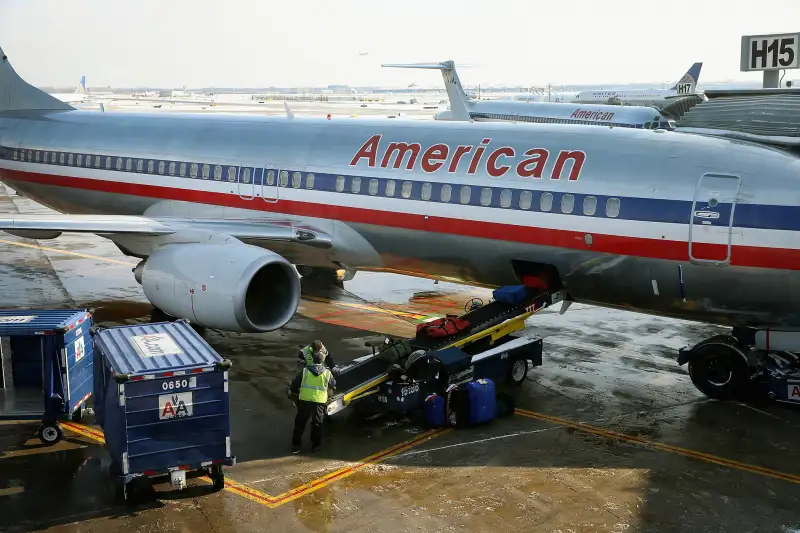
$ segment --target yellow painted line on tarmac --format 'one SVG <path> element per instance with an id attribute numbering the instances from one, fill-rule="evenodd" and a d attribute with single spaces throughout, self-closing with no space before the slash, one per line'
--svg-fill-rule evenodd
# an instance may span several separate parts
<path id="1" fill-rule="evenodd" d="M 450 432 L 452 429 L 434 429 L 369 456 L 349 466 L 344 467 L 276 496 L 273 496 L 228 478 L 225 481 L 225 490 L 266 506 L 270 508 L 274 508 L 316 491 L 330 484 L 353 475 L 367 466 L 381 462 L 430 440 Z M 105 444 L 103 432 L 85 425 L 72 422 L 62 422 L 61 424 L 64 429 L 88 438 L 100 444 Z M 211 484 L 209 477 L 202 477 L 201 480 Z"/>
<path id="2" fill-rule="evenodd" d="M 137 264 L 110 258 L 88 254 L 49 247 L 0 239 L 0 243 L 17 246 L 24 247 L 65 254 L 83 258 L 93 259 L 107 262 L 129 266 L 135 266 Z"/>
<path id="3" fill-rule="evenodd" d="M 515 414 L 525 417 L 572 428 L 576 430 L 608 438 L 622 441 L 676 454 L 695 459 L 751 473 L 770 477 L 793 483 L 800 484 L 800 475 L 779 471 L 726 458 L 702 452 L 647 439 L 640 437 L 621 433 L 540 413 L 522 409 L 516 409 Z"/>
<path id="4" fill-rule="evenodd" d="M 363 304 L 348 302 L 343 302 L 320 297 L 303 295 L 302 299 L 310 301 L 314 301 L 322 303 L 328 303 L 340 307 L 346 307 L 387 314 L 391 314 L 397 316 L 417 319 L 418 320 L 425 320 L 433 317 L 429 315 L 425 315 L 416 313 L 382 308 Z"/>
<path id="5" fill-rule="evenodd" d="M 353 465 L 342 468 L 276 496 L 271 495 L 230 479 L 225 479 L 225 490 L 234 493 L 270 508 L 274 508 L 316 491 L 330 484 L 353 475 L 367 466 L 381 462 L 391 457 L 406 451 L 422 443 L 452 431 L 448 429 L 437 429 L 428 431 L 406 441 L 365 458 Z M 203 480 L 209 483 L 211 482 L 206 476 Z"/>

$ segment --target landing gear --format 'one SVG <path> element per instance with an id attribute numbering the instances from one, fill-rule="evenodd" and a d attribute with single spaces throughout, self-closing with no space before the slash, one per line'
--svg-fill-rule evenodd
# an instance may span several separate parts
<path id="1" fill-rule="evenodd" d="M 297 265 L 297 270 L 305 280 L 316 283 L 328 285 L 334 285 L 339 287 L 343 287 L 343 282 L 348 281 L 354 277 L 355 271 L 347 269 L 341 269 L 314 267 L 303 265 Z"/>
<path id="2" fill-rule="evenodd" d="M 681 350 L 678 360 L 679 364 L 688 363 L 688 371 L 694 385 L 703 393 L 710 398 L 721 400 L 745 400 L 749 394 L 750 378 L 755 372 L 751 367 L 750 348 L 741 344 L 735 337 L 728 335 L 719 335 L 706 340 L 696 345 L 689 350 Z"/>

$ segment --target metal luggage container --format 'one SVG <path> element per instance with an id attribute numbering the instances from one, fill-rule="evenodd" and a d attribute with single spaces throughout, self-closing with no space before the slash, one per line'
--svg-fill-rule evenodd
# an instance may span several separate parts
<path id="1" fill-rule="evenodd" d="M 38 435 L 43 443 L 51 445 L 60 441 L 64 434 L 58 420 L 77 420 L 82 417 L 86 404 L 93 391 L 93 346 L 90 330 L 92 323 L 92 312 L 84 309 L 58 309 L 52 310 L 8 309 L 0 311 L 0 408 L 0 420 L 42 420 Z"/>
<path id="2" fill-rule="evenodd" d="M 134 498 L 142 484 L 150 484 L 153 478 L 168 476 L 173 489 L 185 489 L 187 473 L 209 474 L 216 490 L 224 488 L 223 465 L 234 466 L 235 458 L 231 452 L 228 373 L 231 363 L 224 359 L 184 320 L 180 321 L 99 329 L 93 332 L 97 361 L 94 374 L 96 395 L 95 415 L 105 434 L 106 446 L 112 458 L 111 473 L 121 481 L 122 496 L 127 500 Z"/>

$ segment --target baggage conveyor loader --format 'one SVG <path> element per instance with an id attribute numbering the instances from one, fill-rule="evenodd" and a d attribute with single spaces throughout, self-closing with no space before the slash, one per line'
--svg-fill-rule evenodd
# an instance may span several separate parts
<path id="1" fill-rule="evenodd" d="M 373 348 L 373 354 L 355 360 L 352 364 L 341 371 L 336 378 L 338 391 L 329 398 L 326 411 L 328 416 L 340 413 L 358 401 L 376 394 L 380 385 L 388 380 L 390 367 L 398 362 L 392 358 L 399 354 L 398 360 L 417 350 L 432 351 L 456 347 L 471 355 L 476 356 L 512 339 L 510 335 L 524 329 L 526 319 L 545 308 L 563 301 L 566 297 L 566 290 L 555 290 L 527 289 L 526 297 L 519 303 L 508 303 L 496 300 L 471 310 L 458 317 L 470 323 L 468 327 L 451 336 L 432 338 L 419 331 L 413 339 L 398 340 L 386 339 L 386 344 L 378 351 L 374 345 L 367 344 Z"/>

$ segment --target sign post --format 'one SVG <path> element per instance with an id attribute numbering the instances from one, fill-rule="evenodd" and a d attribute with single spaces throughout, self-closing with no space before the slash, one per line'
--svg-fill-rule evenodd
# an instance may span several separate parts
<path id="1" fill-rule="evenodd" d="M 741 55 L 740 72 L 763 71 L 763 88 L 779 88 L 780 82 L 780 70 L 800 68 L 800 32 L 782 34 L 742 36 L 741 47 Z"/>

